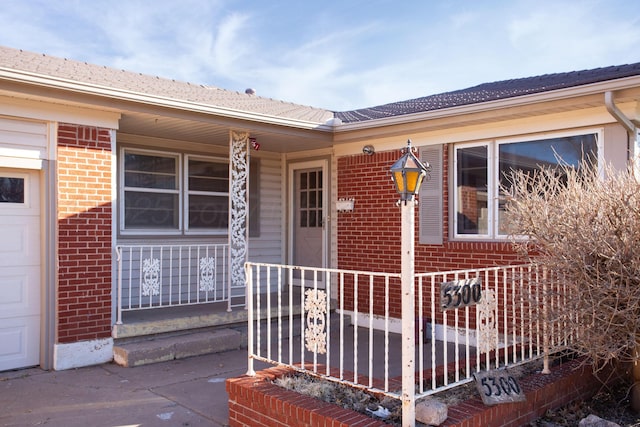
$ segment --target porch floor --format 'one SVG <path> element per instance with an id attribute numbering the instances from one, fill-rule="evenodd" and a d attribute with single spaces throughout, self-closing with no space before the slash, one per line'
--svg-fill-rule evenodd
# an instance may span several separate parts
<path id="1" fill-rule="evenodd" d="M 122 313 L 122 324 L 113 325 L 112 334 L 113 338 L 118 339 L 140 337 L 205 328 L 211 328 L 243 323 L 247 322 L 247 310 L 243 307 L 234 307 L 232 311 L 228 311 L 228 302 L 219 302 L 203 304 L 167 307 L 126 311 Z"/>
<path id="2" fill-rule="evenodd" d="M 218 302 L 188 305 L 130 310 L 122 312 L 122 324 L 115 324 L 112 329 L 112 338 L 119 339 L 154 336 L 155 335 L 209 328 L 229 327 L 234 325 L 245 328 L 248 320 L 248 312 L 244 305 L 239 304 L 244 301 L 244 297 L 232 299 L 232 304 L 238 304 L 228 312 L 228 302 Z M 297 287 L 293 289 L 292 296 L 294 303 L 292 310 L 295 315 L 301 313 L 300 291 Z M 289 292 L 282 292 L 280 296 L 283 300 L 289 300 Z M 267 297 L 266 293 L 260 296 L 263 306 Z M 269 297 L 275 302 L 278 293 L 273 293 Z M 276 314 L 275 309 L 271 310 L 272 315 Z M 285 307 L 284 314 L 288 314 Z"/>
<path id="3" fill-rule="evenodd" d="M 369 375 L 377 387 L 382 387 L 386 364 L 391 389 L 399 388 L 401 382 L 402 368 L 402 338 L 400 334 L 389 332 L 388 337 L 389 360 L 385 363 L 385 335 L 383 331 L 375 330 L 370 334 L 367 328 L 360 326 L 356 328 L 352 325 L 345 325 L 342 337 L 340 335 L 339 323 L 334 318 L 329 329 L 330 333 L 328 343 L 330 358 L 319 354 L 316 360 L 318 374 L 324 375 L 330 373 L 334 376 L 342 370 L 345 380 L 366 383 Z M 306 349 L 301 336 L 297 335 L 292 339 L 283 339 L 279 349 L 277 343 L 277 331 L 272 331 L 271 346 L 267 345 L 267 333 L 263 328 L 260 332 L 261 344 L 258 356 L 292 365 L 299 365 L 304 356 L 306 370 L 315 371 L 313 354 Z M 421 356 L 419 342 L 416 340 L 416 351 L 414 360 L 416 372 L 423 372 L 426 388 L 430 387 L 432 365 L 439 368 L 456 361 L 456 343 L 437 340 L 435 342 L 423 341 Z M 465 371 L 465 346 L 459 343 L 457 350 L 460 362 L 458 373 Z M 469 355 L 471 359 L 475 357 L 476 349 L 472 347 Z M 340 349 L 341 345 L 344 357 L 341 367 Z M 448 381 L 452 381 L 455 374 L 452 373 Z M 442 381 L 442 372 L 438 373 Z M 433 356 L 435 363 L 431 365 Z M 420 377 L 416 373 L 416 381 Z"/>

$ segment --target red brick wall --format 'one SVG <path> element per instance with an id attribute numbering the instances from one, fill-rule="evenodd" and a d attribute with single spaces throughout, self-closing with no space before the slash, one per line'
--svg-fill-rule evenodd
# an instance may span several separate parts
<path id="1" fill-rule="evenodd" d="M 285 367 L 275 367 L 258 372 L 254 378 L 248 376 L 226 379 L 226 389 L 229 396 L 229 425 L 235 427 L 292 427 L 296 426 L 315 427 L 347 427 L 351 426 L 368 427 L 383 427 L 387 424 L 362 414 L 307 396 L 277 386 L 272 381 L 276 378 L 289 374 L 291 370 Z"/>
<path id="2" fill-rule="evenodd" d="M 363 155 L 347 156 L 338 159 L 338 198 L 355 199 L 354 211 L 338 213 L 338 242 L 338 268 L 347 269 L 396 273 L 400 273 L 400 260 L 401 232 L 400 209 L 395 203 L 398 199 L 389 172 L 391 166 L 401 155 L 401 151 L 377 152 L 373 156 Z M 419 243 L 419 208 L 416 208 L 416 221 L 415 268 L 416 272 L 446 271 L 514 264 L 521 262 L 508 242 L 466 242 L 449 240 L 448 201 L 448 151 L 446 145 L 443 150 L 443 221 L 443 245 L 425 245 Z M 400 296 L 399 283 L 391 282 L 390 314 L 393 318 L 400 316 Z M 369 295 L 367 285 L 358 289 L 358 307 L 368 307 Z M 353 310 L 353 291 L 345 286 L 345 309 Z M 383 291 L 381 286 L 374 286 L 374 299 L 381 300 L 375 293 Z M 382 306 L 375 308 L 376 314 L 382 314 Z"/>
<path id="3" fill-rule="evenodd" d="M 60 124 L 58 130 L 57 154 L 58 232 L 58 263 L 57 342 L 65 343 L 109 337 L 111 324 L 111 156 L 111 142 L 109 129 L 64 124 Z"/>
<path id="4" fill-rule="evenodd" d="M 235 427 L 263 427 L 308 426 L 318 427 L 351 426 L 382 426 L 386 424 L 359 413 L 278 387 L 271 381 L 292 371 L 285 367 L 275 367 L 258 372 L 254 378 L 246 376 L 227 379 L 226 388 L 229 398 L 229 425 Z M 549 375 L 537 373 L 518 381 L 527 397 L 525 402 L 508 403 L 491 406 L 484 405 L 478 394 L 465 401 L 449 406 L 447 420 L 441 425 L 449 427 L 502 426 L 516 427 L 526 425 L 544 415 L 547 410 L 556 409 L 572 401 L 584 400 L 594 395 L 604 384 L 602 378 L 612 381 L 616 376 L 608 376 L 609 371 L 605 372 L 599 380 L 593 375 L 590 366 L 582 364 L 584 360 L 574 360 L 552 368 Z"/>
<path id="5" fill-rule="evenodd" d="M 389 168 L 402 155 L 399 151 L 379 152 L 371 156 L 361 155 L 343 157 L 338 159 L 338 198 L 355 198 L 355 208 L 353 212 L 338 213 L 338 268 L 369 271 L 400 272 L 400 208 L 394 205 L 398 197 L 390 177 Z M 420 245 L 418 238 L 418 229 L 419 209 L 416 209 L 416 239 L 415 254 L 416 272 L 444 271 L 451 270 L 506 265 L 518 262 L 518 258 L 508 242 L 453 242 L 448 239 L 449 228 L 448 215 L 448 149 L 444 146 L 443 155 L 443 181 L 442 186 L 444 190 L 443 209 L 443 245 Z"/>

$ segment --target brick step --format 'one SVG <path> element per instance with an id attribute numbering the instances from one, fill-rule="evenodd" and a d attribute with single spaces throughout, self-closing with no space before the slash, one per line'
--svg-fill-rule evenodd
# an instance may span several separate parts
<path id="1" fill-rule="evenodd" d="M 221 352 L 238 349 L 246 345 L 246 336 L 239 331 L 227 328 L 217 329 L 178 335 L 164 336 L 137 341 L 118 343 L 113 347 L 114 362 L 125 367 L 132 367 L 201 355 Z"/>

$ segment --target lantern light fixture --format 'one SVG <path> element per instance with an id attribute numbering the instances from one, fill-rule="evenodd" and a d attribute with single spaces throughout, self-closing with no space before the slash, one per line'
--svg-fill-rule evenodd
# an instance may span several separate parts
<path id="1" fill-rule="evenodd" d="M 407 145 L 401 158 L 399 159 L 391 166 L 390 171 L 396 190 L 400 195 L 400 202 L 406 203 L 414 200 L 415 195 L 419 192 L 422 183 L 430 168 L 429 163 L 423 164 L 413 153 L 413 149 L 410 139 L 407 139 Z"/>

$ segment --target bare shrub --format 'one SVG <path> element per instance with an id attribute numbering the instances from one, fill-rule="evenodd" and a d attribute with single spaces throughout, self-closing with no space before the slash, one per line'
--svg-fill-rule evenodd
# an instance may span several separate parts
<path id="1" fill-rule="evenodd" d="M 596 167 L 585 164 L 576 169 L 566 166 L 554 169 L 543 168 L 533 176 L 520 171 L 513 172 L 510 177 L 510 187 L 501 189 L 509 194 L 506 205 L 506 218 L 517 248 L 531 263 L 547 270 L 551 276 L 562 281 L 563 304 L 558 304 L 546 313 L 546 321 L 561 325 L 565 333 L 572 337 L 571 346 L 578 353 L 587 356 L 597 368 L 611 361 L 637 361 L 636 349 L 639 343 L 640 311 L 640 186 L 630 171 L 616 171 L 607 165 L 598 172 Z"/>

